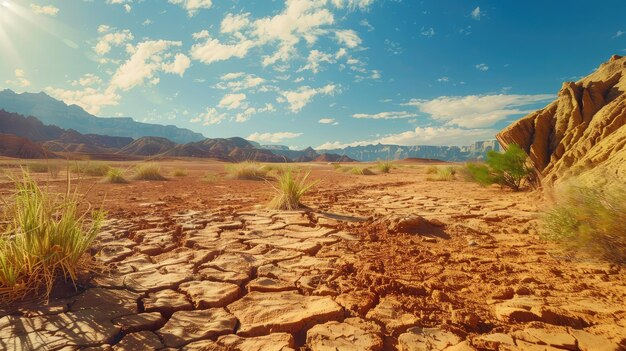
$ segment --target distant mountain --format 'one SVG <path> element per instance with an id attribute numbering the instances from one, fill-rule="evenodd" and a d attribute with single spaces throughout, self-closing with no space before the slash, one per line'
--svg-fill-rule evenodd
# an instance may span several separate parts
<path id="1" fill-rule="evenodd" d="M 486 153 L 491 150 L 500 151 L 500 144 L 495 140 L 477 142 L 469 146 L 458 147 L 454 146 L 410 146 L 388 145 L 381 144 L 351 147 L 347 147 L 342 149 L 318 150 L 316 152 L 325 153 L 329 153 L 348 156 L 352 159 L 363 162 L 381 160 L 397 160 L 409 158 L 414 158 L 437 159 L 447 161 L 457 161 L 478 160 L 483 159 Z"/>
<path id="2" fill-rule="evenodd" d="M 37 117 L 41 122 L 67 129 L 72 129 L 85 134 L 96 134 L 113 136 L 130 137 L 134 139 L 146 136 L 164 137 L 178 143 L 184 143 L 204 140 L 204 135 L 171 125 L 162 125 L 137 122 L 131 118 L 125 117 L 100 118 L 90 114 L 77 105 L 67 105 L 63 102 L 53 98 L 44 93 L 24 93 L 18 94 L 8 89 L 0 92 L 0 108 L 10 112 L 18 113 L 22 115 Z"/>
<path id="3" fill-rule="evenodd" d="M 311 161 L 318 162 L 339 162 L 343 163 L 348 162 L 354 162 L 356 161 L 344 155 L 340 155 L 334 154 L 323 153 Z"/>
<path id="4" fill-rule="evenodd" d="M 58 138 L 65 133 L 65 130 L 56 126 L 52 126 L 44 125 L 41 121 L 34 117 L 25 117 L 16 113 L 10 113 L 0 108 L 0 133 L 11 134 L 26 138 L 34 142 L 54 140 Z"/>
<path id="5" fill-rule="evenodd" d="M 174 148 L 177 144 L 165 138 L 155 137 L 143 137 L 133 141 L 121 149 L 120 152 L 125 154 L 139 156 L 153 156 L 161 154 L 169 151 Z"/>
<path id="6" fill-rule="evenodd" d="M 42 146 L 35 143 L 26 138 L 10 134 L 4 134 L 0 133 L 0 155 L 8 157 L 28 159 L 41 159 L 58 158 L 56 154 L 45 149 Z"/>
<path id="7" fill-rule="evenodd" d="M 270 150 L 257 149 L 254 145 L 242 138 L 236 137 L 224 139 L 220 138 L 203 140 L 203 141 L 177 145 L 170 150 L 162 154 L 162 156 L 195 157 L 214 158 L 226 161 L 232 161 L 237 162 L 250 160 L 262 162 L 289 162 L 290 160 L 279 155 L 273 154 Z"/>
<path id="8" fill-rule="evenodd" d="M 115 137 L 90 134 L 83 134 L 71 129 L 66 131 L 56 139 L 47 141 L 42 144 L 46 149 L 57 152 L 81 153 L 86 154 L 94 154 L 113 153 L 117 152 L 119 148 L 125 146 L 134 140 L 132 138 L 122 137 Z"/>

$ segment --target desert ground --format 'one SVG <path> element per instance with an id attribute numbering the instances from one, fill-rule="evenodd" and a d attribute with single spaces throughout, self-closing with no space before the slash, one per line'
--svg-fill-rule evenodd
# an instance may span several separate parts
<path id="1" fill-rule="evenodd" d="M 96 177 L 73 177 L 72 187 L 84 196 L 84 207 L 103 207 L 109 215 L 92 251 L 96 262 L 77 287 L 60 283 L 48 301 L 26 301 L 0 309 L 0 350 L 146 350 L 151 349 L 230 350 L 623 350 L 626 346 L 626 272 L 622 267 L 587 258 L 569 256 L 554 244 L 541 240 L 538 220 L 547 203 L 534 191 L 513 192 L 496 187 L 485 188 L 461 179 L 436 182 L 426 180 L 428 163 L 397 162 L 391 173 L 366 176 L 339 172 L 328 164 L 297 164 L 321 182 L 304 199 L 307 210 L 283 212 L 266 208 L 275 191 L 271 181 L 226 180 L 223 162 L 202 160 L 167 160 L 158 162 L 166 176 L 176 169 L 186 169 L 186 177 L 169 176 L 167 181 L 133 181 L 128 184 L 104 184 Z M 55 180 L 44 174 L 34 175 L 52 189 L 63 193 L 67 182 L 63 171 Z M 0 196 L 7 199 L 14 187 L 10 179 L 2 177 Z M 3 171 L 18 172 L 17 161 L 1 160 Z M 133 162 L 113 162 L 117 167 L 132 167 Z"/>

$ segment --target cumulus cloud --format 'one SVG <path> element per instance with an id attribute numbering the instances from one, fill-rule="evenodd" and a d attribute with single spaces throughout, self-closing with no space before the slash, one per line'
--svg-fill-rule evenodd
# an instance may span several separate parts
<path id="1" fill-rule="evenodd" d="M 241 72 L 235 72 L 233 73 L 228 73 L 224 75 L 219 79 L 223 80 L 214 86 L 219 89 L 232 91 L 236 92 L 238 91 L 251 89 L 256 87 L 264 83 L 266 80 L 253 74 L 248 74 Z"/>
<path id="2" fill-rule="evenodd" d="M 281 142 L 288 139 L 292 139 L 300 136 L 304 133 L 285 132 L 265 133 L 256 132 L 249 135 L 246 139 L 253 141 L 260 142 L 267 142 L 276 143 Z"/>
<path id="3" fill-rule="evenodd" d="M 244 108 L 247 106 L 245 101 L 246 99 L 246 95 L 242 93 L 237 94 L 226 94 L 220 101 L 218 105 L 220 108 L 224 108 L 229 110 L 236 109 L 241 107 Z"/>
<path id="4" fill-rule="evenodd" d="M 443 96 L 432 100 L 422 100 L 414 99 L 403 105 L 416 107 L 421 112 L 427 114 L 432 118 L 448 125 L 452 125 L 469 128 L 489 127 L 499 121 L 506 119 L 507 117 L 529 113 L 533 109 L 524 109 L 523 107 L 548 101 L 554 99 L 554 95 L 547 94 L 525 95 L 515 95 L 499 94 L 496 95 Z"/>
<path id="5" fill-rule="evenodd" d="M 328 63 L 333 63 L 334 61 L 333 56 L 330 54 L 324 53 L 318 50 L 311 50 L 307 59 L 307 64 L 299 69 L 298 72 L 301 72 L 305 70 L 309 70 L 315 74 L 319 72 L 321 63 L 325 62 Z"/>
<path id="6" fill-rule="evenodd" d="M 98 28 L 98 33 L 102 34 L 99 38 L 97 43 L 94 47 L 94 51 L 99 55 L 104 55 L 110 52 L 113 46 L 121 46 L 128 42 L 132 41 L 134 37 L 130 30 L 125 29 L 120 31 L 116 30 L 116 29 L 106 25 L 100 25 Z"/>
<path id="7" fill-rule="evenodd" d="M 248 121 L 252 116 L 258 113 L 269 112 L 275 111 L 275 110 L 274 106 L 270 103 L 266 103 L 264 107 L 259 108 L 249 107 L 244 110 L 236 115 L 235 120 L 236 122 L 241 123 Z"/>
<path id="8" fill-rule="evenodd" d="M 187 68 L 189 67 L 190 61 L 184 54 L 177 54 L 172 62 L 165 62 L 166 58 L 171 56 L 171 47 L 180 47 L 183 43 L 175 41 L 157 40 L 156 41 L 150 40 L 139 43 L 136 47 L 132 48 L 132 54 L 130 58 L 117 69 L 111 80 L 111 86 L 124 90 L 129 90 L 136 86 L 148 83 L 153 85 L 159 82 L 158 72 L 174 73 L 182 76 Z"/>
<path id="9" fill-rule="evenodd" d="M 321 124 L 334 124 L 336 123 L 334 119 L 332 118 L 322 118 L 321 120 L 320 118 L 318 122 Z"/>
<path id="10" fill-rule="evenodd" d="M 110 87 L 104 90 L 96 89 L 97 88 L 87 87 L 82 90 L 68 90 L 57 88 L 47 87 L 46 92 L 50 95 L 65 102 L 68 105 L 74 104 L 80 106 L 88 112 L 96 115 L 100 112 L 102 107 L 107 106 L 117 106 L 121 98 L 116 92 L 115 89 Z"/>
<path id="11" fill-rule="evenodd" d="M 189 17 L 193 16 L 201 9 L 207 9 L 212 7 L 212 0 L 168 0 L 169 3 L 179 5 L 183 7 L 187 12 Z"/>
<path id="12" fill-rule="evenodd" d="M 90 73 L 86 74 L 77 80 L 72 81 L 70 82 L 72 86 L 81 86 L 86 87 L 88 86 L 99 85 L 102 83 L 102 79 L 98 76 L 94 74 Z"/>
<path id="13" fill-rule="evenodd" d="M 206 31 L 193 34 L 195 39 L 204 39 L 204 41 L 193 45 L 190 53 L 193 59 L 197 60 L 206 64 L 227 60 L 234 57 L 241 58 L 247 55 L 248 51 L 256 45 L 253 41 L 244 39 L 232 44 L 225 44 L 216 39 L 210 37 Z"/>
<path id="14" fill-rule="evenodd" d="M 219 124 L 228 116 L 224 113 L 220 113 L 214 108 L 206 108 L 206 111 L 194 118 L 189 121 L 192 123 L 197 123 L 202 122 L 204 126 Z"/>
<path id="15" fill-rule="evenodd" d="M 412 118 L 417 116 L 418 114 L 405 111 L 390 111 L 388 112 L 382 112 L 374 114 L 369 114 L 361 113 L 352 115 L 353 118 L 362 119 L 395 119 Z"/>
<path id="16" fill-rule="evenodd" d="M 289 108 L 292 112 L 297 113 L 313 99 L 317 95 L 333 95 L 339 91 L 339 87 L 334 84 L 329 84 L 325 86 L 320 88 L 312 88 L 308 86 L 303 86 L 295 90 L 291 91 L 282 91 L 281 96 L 277 99 L 280 103 L 285 101 L 289 104 Z"/>
<path id="17" fill-rule="evenodd" d="M 25 71 L 21 69 L 15 69 L 14 72 L 15 78 L 12 80 L 6 80 L 5 83 L 9 85 L 13 85 L 19 87 L 27 87 L 31 85 L 31 82 L 25 78 Z"/>
<path id="18" fill-rule="evenodd" d="M 50 5 L 43 6 L 31 3 L 30 6 L 31 9 L 34 13 L 47 15 L 51 16 L 55 16 L 58 14 L 59 10 L 57 7 Z"/>
<path id="19" fill-rule="evenodd" d="M 367 10 L 370 6 L 370 5 L 374 3 L 374 0 L 332 0 L 332 2 L 336 7 L 341 8 L 347 8 L 351 10 L 359 9 L 360 10 Z"/>

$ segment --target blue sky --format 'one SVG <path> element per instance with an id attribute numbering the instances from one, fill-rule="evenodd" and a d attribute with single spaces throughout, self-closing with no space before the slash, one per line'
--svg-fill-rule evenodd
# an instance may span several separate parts
<path id="1" fill-rule="evenodd" d="M 42 91 L 69 104 L 76 104 L 99 116 L 130 116 L 137 120 L 186 127 L 210 137 L 240 136 L 266 144 L 282 144 L 294 147 L 338 147 L 381 142 L 408 145 L 465 145 L 477 140 L 492 139 L 496 132 L 512 121 L 552 100 L 563 82 L 584 77 L 613 54 L 626 54 L 626 1 L 606 1 L 599 7 L 584 1 L 522 1 L 294 0 L 234 1 L 212 0 L 0 0 L 0 88 L 32 92 Z"/>

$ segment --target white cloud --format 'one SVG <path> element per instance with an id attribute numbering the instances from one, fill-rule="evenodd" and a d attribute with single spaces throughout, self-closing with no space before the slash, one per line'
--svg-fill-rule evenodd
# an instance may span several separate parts
<path id="1" fill-rule="evenodd" d="M 115 46 L 119 47 L 130 41 L 134 39 L 134 37 L 130 30 L 125 29 L 121 31 L 116 31 L 116 29 L 106 25 L 101 25 L 97 28 L 99 33 L 104 34 L 99 38 L 94 50 L 98 55 L 104 55 L 110 52 L 111 48 Z"/>
<path id="2" fill-rule="evenodd" d="M 90 87 L 86 87 L 82 90 L 68 90 L 57 88 L 47 87 L 46 91 L 52 96 L 63 101 L 69 105 L 74 104 L 80 106 L 88 112 L 94 114 L 98 114 L 103 106 L 114 106 L 119 104 L 120 97 L 113 88 L 108 88 L 104 90 L 101 90 Z"/>
<path id="3" fill-rule="evenodd" d="M 79 85 L 84 87 L 96 85 L 100 85 L 102 83 L 102 79 L 98 76 L 94 74 L 90 73 L 86 74 L 77 80 L 71 82 L 72 87 L 73 86 L 79 86 Z"/>
<path id="4" fill-rule="evenodd" d="M 626 35 L 626 32 L 622 31 L 623 30 L 618 30 L 614 36 L 611 38 L 617 38 L 623 36 L 625 33 Z"/>
<path id="5" fill-rule="evenodd" d="M 252 74 L 246 74 L 242 72 L 236 72 L 234 73 L 227 73 L 221 77 L 222 82 L 215 85 L 215 88 L 226 90 L 230 90 L 235 92 L 254 88 L 264 83 L 265 79 Z"/>
<path id="6" fill-rule="evenodd" d="M 292 139 L 300 136 L 304 133 L 283 132 L 267 133 L 262 133 L 256 132 L 249 135 L 246 139 L 253 141 L 260 142 L 266 142 L 277 143 L 288 139 Z"/>
<path id="7" fill-rule="evenodd" d="M 269 103 L 267 103 L 264 107 L 260 108 L 258 108 L 250 107 L 244 110 L 244 111 L 237 114 L 235 120 L 236 122 L 241 123 L 248 121 L 252 116 L 258 113 L 269 112 L 275 111 L 275 109 L 273 105 Z"/>
<path id="8" fill-rule="evenodd" d="M 433 37 L 435 35 L 435 31 L 434 28 L 430 27 L 432 28 L 422 28 L 421 35 L 427 37 Z"/>
<path id="9" fill-rule="evenodd" d="M 194 39 L 205 39 L 205 42 L 194 44 L 190 52 L 193 59 L 197 60 L 206 64 L 227 60 L 234 57 L 241 58 L 247 55 L 248 51 L 256 44 L 250 40 L 242 40 L 233 44 L 223 44 L 218 40 L 210 37 L 207 31 L 194 33 Z"/>
<path id="10" fill-rule="evenodd" d="M 365 27 L 370 32 L 375 30 L 375 28 L 365 19 L 364 19 L 359 22 L 360 25 Z"/>
<path id="11" fill-rule="evenodd" d="M 191 119 L 190 122 L 195 123 L 202 122 L 204 126 L 219 124 L 228 116 L 224 113 L 220 113 L 214 108 L 206 108 L 206 111 L 195 118 Z"/>
<path id="12" fill-rule="evenodd" d="M 443 77 L 441 77 L 436 80 L 439 82 L 449 82 L 449 77 L 445 76 Z"/>
<path id="13" fill-rule="evenodd" d="M 146 21 L 145 19 L 143 23 L 142 21 L 142 25 L 145 26 L 151 25 L 153 23 L 152 20 L 148 19 L 146 19 Z"/>
<path id="14" fill-rule="evenodd" d="M 235 15 L 228 13 L 224 18 L 221 23 L 220 28 L 221 33 L 234 33 L 239 32 L 250 25 L 250 21 L 249 19 L 250 13 L 239 14 Z"/>
<path id="15" fill-rule="evenodd" d="M 339 123 L 334 120 L 336 119 L 330 118 L 321 118 L 323 119 L 319 119 L 318 123 L 323 124 L 329 124 L 336 125 Z"/>
<path id="16" fill-rule="evenodd" d="M 480 7 L 477 6 L 474 10 L 471 11 L 470 16 L 475 20 L 480 20 L 481 18 L 484 14 L 481 10 Z"/>
<path id="17" fill-rule="evenodd" d="M 342 44 L 349 48 L 354 48 L 360 45 L 362 41 L 356 32 L 352 30 L 340 30 L 335 32 L 336 37 L 339 44 Z"/>
<path id="18" fill-rule="evenodd" d="M 127 4 L 124 4 L 124 8 L 127 13 L 131 12 L 132 8 L 131 5 Z"/>
<path id="19" fill-rule="evenodd" d="M 146 82 L 153 85 L 158 83 L 159 79 L 157 73 L 161 71 L 168 73 L 174 73 L 182 76 L 184 72 L 189 66 L 189 60 L 184 54 L 177 54 L 172 62 L 165 62 L 164 60 L 172 55 L 170 48 L 182 46 L 181 42 L 161 40 L 155 41 L 145 41 L 132 48 L 132 56 L 123 64 L 116 71 L 111 80 L 111 86 L 117 89 L 128 90 L 136 86 L 145 84 Z"/>
<path id="20" fill-rule="evenodd" d="M 212 7 L 212 0 L 168 0 L 168 2 L 172 4 L 181 5 L 187 12 L 190 17 L 194 16 L 200 9 L 207 9 Z"/>
<path id="21" fill-rule="evenodd" d="M 218 105 L 220 108 L 224 108 L 230 110 L 240 108 L 244 108 L 248 105 L 245 103 L 246 95 L 242 93 L 238 94 L 226 94 L 220 101 Z"/>
<path id="22" fill-rule="evenodd" d="M 333 56 L 330 54 L 324 53 L 318 50 L 311 50 L 307 59 L 307 64 L 299 69 L 298 72 L 301 72 L 305 70 L 309 70 L 316 75 L 320 70 L 320 64 L 324 62 L 329 63 L 333 63 L 334 61 Z"/>
<path id="23" fill-rule="evenodd" d="M 21 69 L 15 69 L 14 72 L 15 78 L 12 80 L 6 80 L 5 83 L 11 85 L 13 85 L 19 87 L 27 87 L 31 85 L 31 82 L 25 78 L 25 71 Z"/>
<path id="24" fill-rule="evenodd" d="M 30 7 L 33 12 L 38 14 L 42 14 L 51 16 L 55 16 L 59 13 L 59 8 L 56 7 L 51 5 L 42 6 L 35 4 L 30 4 Z"/>
<path id="25" fill-rule="evenodd" d="M 414 129 L 399 133 L 386 135 L 380 138 L 369 140 L 350 142 L 352 143 L 332 142 L 326 142 L 315 149 L 332 149 L 379 144 L 377 143 L 407 146 L 422 145 L 444 145 L 459 146 L 468 145 L 478 140 L 493 139 L 495 135 L 498 131 L 494 129 L 469 129 L 445 127 L 417 127 Z"/>
<path id="26" fill-rule="evenodd" d="M 416 107 L 419 111 L 428 114 L 434 119 L 443 122 L 447 125 L 452 125 L 469 128 L 491 127 L 494 123 L 505 119 L 510 116 L 526 114 L 533 110 L 525 109 L 521 107 L 545 102 L 554 98 L 554 96 L 549 94 L 525 95 L 512 95 L 500 94 L 494 95 L 444 96 L 430 100 L 420 100 L 414 99 L 404 105 Z"/>
<path id="27" fill-rule="evenodd" d="M 280 103 L 285 101 L 289 104 L 289 108 L 292 112 L 297 113 L 312 100 L 315 96 L 319 94 L 324 95 L 333 95 L 339 91 L 339 87 L 333 84 L 329 84 L 325 86 L 320 88 L 312 88 L 308 86 L 303 86 L 293 91 L 282 91 L 281 94 L 282 95 L 278 100 Z"/>
<path id="28" fill-rule="evenodd" d="M 370 6 L 370 5 L 374 3 L 374 0 L 332 0 L 332 2 L 336 7 L 341 8 L 347 7 L 348 9 L 353 10 L 357 9 L 362 10 L 367 10 Z"/>
<path id="29" fill-rule="evenodd" d="M 489 70 L 489 66 L 483 63 L 475 65 L 475 68 L 479 70 L 479 71 L 483 71 L 484 72 Z"/>
<path id="30" fill-rule="evenodd" d="M 418 114 L 405 111 L 390 111 L 388 112 L 382 112 L 374 114 L 369 114 L 361 113 L 352 115 L 353 118 L 362 119 L 395 119 L 412 118 L 417 116 Z"/>

